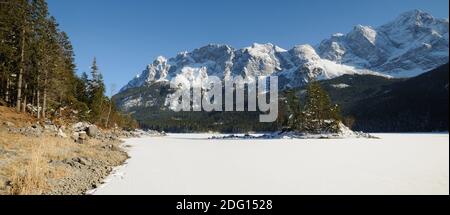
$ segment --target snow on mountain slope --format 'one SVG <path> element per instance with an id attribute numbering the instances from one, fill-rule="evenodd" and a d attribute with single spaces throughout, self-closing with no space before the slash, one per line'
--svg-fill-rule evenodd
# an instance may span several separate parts
<path id="1" fill-rule="evenodd" d="M 426 13 L 418 10 L 414 10 L 402 14 L 393 21 L 376 28 L 360 25 L 355 26 L 352 31 L 346 34 L 338 33 L 323 41 L 315 47 L 308 45 L 299 45 L 289 50 L 285 50 L 273 44 L 257 44 L 237 50 L 227 45 L 212 44 L 196 49 L 191 52 L 183 52 L 170 59 L 159 57 L 140 74 L 128 83 L 121 91 L 131 88 L 149 85 L 179 76 L 189 76 L 190 73 L 183 72 L 187 68 L 194 70 L 203 70 L 207 76 L 217 76 L 221 78 L 240 75 L 244 77 L 250 77 L 275 74 L 279 76 L 281 87 L 297 87 L 313 79 L 330 79 L 346 74 L 369 74 L 400 77 L 412 77 L 448 62 L 449 41 L 448 36 L 448 19 L 437 19 Z"/>
<path id="2" fill-rule="evenodd" d="M 402 14 L 395 20 L 377 28 L 359 25 L 346 35 L 342 34 L 334 35 L 329 39 L 322 41 L 317 47 L 318 52 L 321 57 L 332 61 L 357 67 L 385 73 L 397 77 L 411 77 L 437 67 L 448 62 L 448 36 L 449 24 L 448 19 L 437 19 L 426 13 L 419 10 L 414 10 Z"/>
<path id="3" fill-rule="evenodd" d="M 120 90 L 122 91 L 126 90 L 126 89 L 138 87 L 142 86 L 148 83 L 163 81 L 167 81 L 167 77 L 170 66 L 167 61 L 167 59 L 161 56 L 159 56 L 152 64 L 148 65 L 146 69 L 140 74 L 138 75 L 132 80 L 124 87 Z"/>
<path id="4" fill-rule="evenodd" d="M 282 72 L 279 75 L 285 76 L 291 78 L 295 78 L 295 76 L 302 76 L 306 82 L 313 79 L 329 79 L 338 77 L 347 74 L 369 74 L 382 76 L 389 77 L 380 73 L 374 72 L 369 70 L 361 69 L 355 67 L 337 63 L 333 61 L 321 58 L 316 52 L 312 46 L 308 45 L 302 45 L 294 47 L 290 52 L 291 56 L 291 62 L 293 62 L 293 69 Z"/>
<path id="5" fill-rule="evenodd" d="M 299 86 L 313 79 L 326 79 L 335 77 L 346 74 L 359 74 L 368 73 L 378 75 L 382 74 L 341 64 L 328 60 L 320 58 L 312 46 L 308 45 L 297 46 L 288 51 L 271 44 L 259 44 L 255 43 L 252 46 L 237 50 L 225 45 L 219 45 L 211 44 L 193 51 L 181 53 L 174 58 L 168 60 L 163 57 L 159 57 L 140 74 L 131 81 L 120 91 L 122 92 L 127 89 L 151 84 L 182 76 L 187 80 L 191 80 L 192 72 L 185 71 L 196 71 L 201 69 L 207 76 L 216 76 L 221 78 L 240 75 L 246 78 L 252 78 L 258 76 L 265 76 L 275 74 L 287 80 L 289 86 Z"/>

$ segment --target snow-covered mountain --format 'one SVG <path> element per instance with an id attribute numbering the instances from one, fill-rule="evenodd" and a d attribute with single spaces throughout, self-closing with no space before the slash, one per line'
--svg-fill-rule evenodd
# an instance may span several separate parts
<path id="1" fill-rule="evenodd" d="M 329 39 L 324 40 L 316 47 L 318 53 L 322 58 L 327 59 L 340 64 L 350 65 L 360 68 L 365 68 L 374 71 L 380 72 L 397 77 L 412 77 L 448 62 L 449 42 L 449 19 L 436 19 L 429 14 L 418 10 L 414 10 L 402 14 L 395 20 L 379 27 L 375 28 L 359 25 L 354 27 L 352 31 L 345 35 L 339 33 L 334 35 Z"/>
<path id="2" fill-rule="evenodd" d="M 309 45 L 305 45 L 297 46 L 288 51 L 272 44 L 259 44 L 255 43 L 252 46 L 237 50 L 227 45 L 210 44 L 190 52 L 185 52 L 179 53 L 176 57 L 168 59 L 164 57 L 160 56 L 142 72 L 121 89 L 122 92 L 129 88 L 133 88 L 160 82 L 167 82 L 172 78 L 179 76 L 183 76 L 187 79 L 192 79 L 197 72 L 202 71 L 207 76 L 217 76 L 221 78 L 240 75 L 244 77 L 252 77 L 275 74 L 278 75 L 283 84 L 287 86 L 299 86 L 307 82 L 312 79 L 324 79 L 333 78 L 345 74 L 362 74 L 367 73 L 383 75 L 366 69 L 337 63 L 327 59 L 323 59 L 318 55 L 313 47 Z"/>
<path id="3" fill-rule="evenodd" d="M 212 44 L 196 49 L 191 52 L 183 52 L 172 58 L 159 57 L 142 72 L 121 89 L 121 93 L 128 89 L 167 81 L 177 76 L 182 76 L 189 80 L 198 75 L 223 77 L 240 75 L 250 77 L 275 74 L 279 76 L 281 87 L 297 87 L 313 79 L 330 79 L 346 74 L 365 74 L 386 75 L 398 77 L 411 77 L 434 68 L 448 62 L 449 40 L 448 36 L 449 24 L 448 19 L 437 19 L 426 13 L 418 10 L 414 10 L 400 15 L 396 20 L 376 28 L 361 25 L 355 26 L 353 30 L 346 34 L 339 33 L 315 46 L 307 45 L 298 45 L 288 51 L 272 44 L 256 44 L 240 49 L 235 49 L 227 45 Z"/>

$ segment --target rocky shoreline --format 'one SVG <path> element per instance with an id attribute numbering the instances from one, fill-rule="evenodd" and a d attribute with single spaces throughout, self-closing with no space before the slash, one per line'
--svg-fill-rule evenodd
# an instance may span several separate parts
<path id="1" fill-rule="evenodd" d="M 208 139 L 332 139 L 355 138 L 378 139 L 378 137 L 371 135 L 372 134 L 357 131 L 353 131 L 342 123 L 340 123 L 338 132 L 332 133 L 327 132 L 319 134 L 315 134 L 307 133 L 296 131 L 279 131 L 256 135 L 246 133 L 242 135 L 233 134 L 224 136 L 213 136 Z"/>
<path id="2" fill-rule="evenodd" d="M 149 131 L 137 130 L 127 131 L 120 129 L 103 130 L 89 123 L 81 122 L 65 126 L 60 126 L 50 121 L 30 123 L 26 126 L 19 127 L 11 122 L 1 122 L 0 127 L 0 135 L 5 137 L 5 142 L 0 141 L 0 177 L 0 194 L 33 194 L 56 195 L 84 195 L 87 191 L 97 188 L 115 167 L 122 165 L 128 158 L 126 147 L 122 145 L 124 139 L 145 136 L 155 136 L 166 135 L 155 131 Z M 27 165 L 39 170 L 34 172 L 25 168 L 21 170 L 20 165 Z M 18 139 L 20 143 L 6 147 L 10 143 L 9 139 Z M 43 151 L 37 156 L 39 161 L 33 163 L 35 156 L 32 151 Z M 35 186 L 40 188 L 33 188 L 31 193 L 27 193 L 27 186 Z M 34 149 L 39 145 L 39 150 Z"/>

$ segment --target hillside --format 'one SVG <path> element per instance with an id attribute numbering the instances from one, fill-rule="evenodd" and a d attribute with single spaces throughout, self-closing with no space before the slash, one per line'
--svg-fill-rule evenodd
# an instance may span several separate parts
<path id="1" fill-rule="evenodd" d="M 365 112 L 367 99 L 381 99 L 379 103 L 384 103 L 383 92 L 392 90 L 391 85 L 426 72 L 448 62 L 448 19 L 440 19 L 418 9 L 401 14 L 390 22 L 377 27 L 358 25 L 346 34 L 338 33 L 316 45 L 297 45 L 287 50 L 273 44 L 255 44 L 237 50 L 229 45 L 211 44 L 187 52 L 182 52 L 170 58 L 159 56 L 115 95 L 113 99 L 121 111 L 131 114 L 145 128 L 173 131 L 249 131 L 278 129 L 281 122 L 265 124 L 258 122 L 256 113 L 176 113 L 169 111 L 166 105 L 173 102 L 170 96 L 169 81 L 176 78 L 185 82 L 196 81 L 214 76 L 221 78 L 240 76 L 251 79 L 259 76 L 276 75 L 279 79 L 279 91 L 292 88 L 300 90 L 312 80 L 319 80 L 329 93 L 333 102 L 340 104 L 344 115 L 348 117 L 348 122 L 352 122 L 351 117 L 362 117 L 354 123 L 355 129 L 367 130 L 390 131 L 397 130 L 396 126 L 370 126 L 367 122 L 369 113 Z M 418 126 L 416 131 L 426 131 L 430 126 Z M 416 110 L 420 113 L 427 110 Z M 441 130 L 442 125 L 435 128 Z M 378 125 L 382 122 L 373 122 Z"/>
<path id="2" fill-rule="evenodd" d="M 436 69 L 413 78 L 392 84 L 383 91 L 379 91 L 370 97 L 360 100 L 350 107 L 348 107 L 347 113 L 353 115 L 356 119 L 353 129 L 358 130 L 384 132 L 415 132 L 448 131 L 449 89 L 449 65 L 447 64 Z"/>
<path id="3" fill-rule="evenodd" d="M 330 95 L 333 102 L 340 105 L 344 116 L 353 120 L 352 129 L 370 132 L 419 132 L 442 131 L 448 131 L 448 78 L 449 72 L 448 63 L 440 67 L 413 78 L 407 79 L 389 79 L 380 77 L 363 75 L 348 76 L 344 76 L 334 79 L 321 81 L 321 84 Z M 303 87 L 297 90 L 301 96 Z"/>
<path id="4" fill-rule="evenodd" d="M 134 118 L 139 122 L 141 128 L 160 130 L 171 132 L 197 132 L 201 131 L 206 132 L 210 131 L 233 132 L 242 132 L 258 130 L 259 131 L 266 131 L 276 129 L 275 123 L 259 123 L 259 112 L 174 112 L 167 108 L 164 104 L 166 96 L 173 91 L 167 85 L 161 84 L 153 85 L 130 89 L 113 97 L 118 106 L 122 107 L 124 112 L 131 113 Z M 136 97 L 128 97 L 131 95 L 139 95 Z"/>
<path id="5" fill-rule="evenodd" d="M 28 114 L 18 112 L 11 108 L 0 106 L 0 195 L 35 194 L 50 194 L 55 195 L 66 194 L 83 194 L 87 191 L 98 186 L 107 175 L 112 171 L 113 167 L 120 165 L 127 159 L 127 155 L 120 146 L 121 142 L 118 136 L 107 137 L 107 131 L 98 130 L 95 137 L 93 133 L 82 140 L 75 137 L 76 132 L 70 124 L 56 125 L 51 122 L 40 122 L 34 117 Z M 77 132 L 80 137 L 82 132 Z"/>
<path id="6" fill-rule="evenodd" d="M 328 92 L 333 103 L 339 104 L 346 123 L 355 130 L 370 132 L 415 132 L 448 131 L 448 64 L 445 65 L 416 77 L 408 79 L 387 78 L 373 75 L 345 75 L 333 79 L 320 81 L 321 86 Z M 280 103 L 280 112 L 278 121 L 274 123 L 258 123 L 258 112 L 186 112 L 176 113 L 164 106 L 164 99 L 170 91 L 167 85 L 152 85 L 143 87 L 130 89 L 113 97 L 119 106 L 125 107 L 124 111 L 131 113 L 139 122 L 142 128 L 146 128 L 176 132 L 214 131 L 229 132 L 266 131 L 281 129 L 284 112 L 282 100 Z M 304 98 L 304 87 L 295 89 L 303 102 Z M 140 95 L 133 100 L 124 99 L 130 95 Z M 119 103 L 120 102 L 125 102 L 131 106 Z M 280 93 L 282 99 L 284 94 Z"/>

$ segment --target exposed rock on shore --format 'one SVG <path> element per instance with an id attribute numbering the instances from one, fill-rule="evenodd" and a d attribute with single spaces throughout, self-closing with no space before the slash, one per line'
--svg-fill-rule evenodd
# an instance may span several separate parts
<path id="1" fill-rule="evenodd" d="M 71 194 L 79 195 L 100 185 L 105 177 L 109 175 L 113 168 L 124 163 L 128 156 L 121 144 L 123 138 L 146 136 L 164 135 L 165 134 L 154 131 L 133 130 L 129 131 L 118 129 L 104 130 L 92 124 L 85 122 L 80 122 L 67 126 L 58 125 L 52 121 L 28 123 L 20 123 L 20 127 L 16 127 L 15 123 L 5 121 L 0 124 L 0 169 L 0 194 Z"/>

